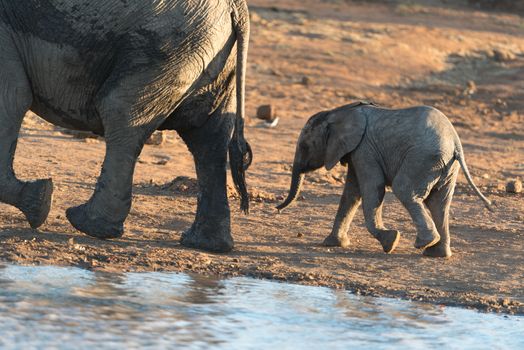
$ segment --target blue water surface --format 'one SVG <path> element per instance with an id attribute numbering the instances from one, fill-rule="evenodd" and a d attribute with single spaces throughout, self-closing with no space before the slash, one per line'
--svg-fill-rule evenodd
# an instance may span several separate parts
<path id="1" fill-rule="evenodd" d="M 64 267 L 28 267 L 9 265 L 0 266 L 0 348 L 5 349 L 40 349 L 44 348 L 73 349 L 185 348 L 190 349 L 347 349 L 355 348 L 378 349 L 524 349 L 524 317 L 480 313 L 469 310 L 382 298 L 362 297 L 343 291 L 242 278 L 220 279 L 173 273 L 139 273 L 111 274 Z"/>

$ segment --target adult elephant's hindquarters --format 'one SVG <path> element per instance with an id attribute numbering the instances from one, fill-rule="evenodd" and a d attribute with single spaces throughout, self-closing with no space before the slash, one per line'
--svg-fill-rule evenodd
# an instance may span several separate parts
<path id="1" fill-rule="evenodd" d="M 31 226 L 35 228 L 43 224 L 50 210 L 53 186 L 50 179 L 26 183 L 17 179 L 13 170 L 13 160 L 20 126 L 26 111 L 31 110 L 50 122 L 67 128 L 90 131 L 104 136 L 107 143 L 105 160 L 94 194 L 87 203 L 67 210 L 67 216 L 74 227 L 89 235 L 106 239 L 123 235 L 123 224 L 130 210 L 133 173 L 136 161 L 145 141 L 157 129 L 177 130 L 194 156 L 200 191 L 195 222 L 182 238 L 182 244 L 211 251 L 224 252 L 232 249 L 233 243 L 230 231 L 230 215 L 226 192 L 226 166 L 228 149 L 235 186 L 241 191 L 241 208 L 248 212 L 248 200 L 244 173 L 251 160 L 251 152 L 243 134 L 245 76 L 249 30 L 248 10 L 244 0 L 218 1 L 93 0 L 89 1 L 28 0 L 14 1 L 0 0 L 0 173 L 0 201 L 16 206 L 25 214 Z"/>

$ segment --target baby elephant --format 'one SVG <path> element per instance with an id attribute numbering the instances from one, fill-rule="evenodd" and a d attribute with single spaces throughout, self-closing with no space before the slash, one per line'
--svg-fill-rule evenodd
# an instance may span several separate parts
<path id="1" fill-rule="evenodd" d="M 362 201 L 367 230 L 381 243 L 385 253 L 391 253 L 399 242 L 399 231 L 386 229 L 382 221 L 382 207 L 386 186 L 391 186 L 394 193 L 411 215 L 417 231 L 415 247 L 424 250 L 424 255 L 435 257 L 451 257 L 449 226 L 449 210 L 460 165 L 470 185 L 489 209 L 491 204 L 474 184 L 465 162 L 463 151 L 458 135 L 447 117 L 435 108 L 424 106 L 396 110 L 380 108 L 370 103 L 358 102 L 329 111 L 320 112 L 309 119 L 299 137 L 294 160 L 290 192 L 286 200 L 277 209 L 282 210 L 295 201 L 299 194 L 305 174 L 324 166 L 330 171 L 339 161 L 348 165 L 347 179 L 331 234 L 324 241 L 324 245 L 347 247 L 349 243 L 347 231 L 357 209 Z"/>

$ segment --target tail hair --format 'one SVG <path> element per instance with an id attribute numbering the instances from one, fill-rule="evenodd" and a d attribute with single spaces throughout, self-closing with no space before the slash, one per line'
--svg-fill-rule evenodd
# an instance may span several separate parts
<path id="1" fill-rule="evenodd" d="M 232 177 L 236 189 L 240 195 L 241 199 L 240 207 L 243 212 L 249 214 L 249 197 L 245 177 L 245 172 L 252 163 L 253 156 L 251 148 L 244 136 L 245 104 L 245 93 L 247 60 L 250 31 L 249 9 L 245 0 L 233 0 L 232 20 L 237 40 L 236 90 L 237 110 L 235 121 L 235 126 L 232 139 L 229 148 L 229 154 Z"/>

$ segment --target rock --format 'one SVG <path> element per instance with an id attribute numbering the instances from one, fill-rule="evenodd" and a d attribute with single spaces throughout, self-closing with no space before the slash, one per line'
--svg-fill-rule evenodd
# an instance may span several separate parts
<path id="1" fill-rule="evenodd" d="M 162 186 L 163 189 L 171 190 L 178 193 L 193 194 L 197 194 L 199 190 L 198 189 L 198 183 L 196 179 L 183 176 L 178 176 L 172 181 Z"/>
<path id="2" fill-rule="evenodd" d="M 516 180 L 509 181 L 506 185 L 506 192 L 511 193 L 516 193 L 514 194 L 521 193 L 523 189 L 523 187 L 522 183 L 520 180 L 516 179 Z"/>
<path id="3" fill-rule="evenodd" d="M 467 82 L 467 84 L 466 88 L 464 91 L 464 95 L 474 95 L 477 91 L 477 87 L 474 81 L 471 80 Z"/>
<path id="4" fill-rule="evenodd" d="M 498 62 L 510 62 L 516 60 L 516 55 L 512 52 L 508 50 L 504 49 L 496 49 L 494 50 L 493 51 L 493 55 L 494 59 Z"/>
<path id="5" fill-rule="evenodd" d="M 95 143 L 99 143 L 99 140 L 96 138 L 85 138 L 82 140 L 86 143 L 94 144 Z"/>
<path id="6" fill-rule="evenodd" d="M 301 84 L 307 87 L 311 85 L 313 82 L 311 78 L 306 76 L 303 76 L 301 80 Z"/>
<path id="7" fill-rule="evenodd" d="M 264 120 L 270 122 L 274 121 L 277 117 L 277 115 L 276 108 L 272 105 L 263 105 L 259 107 L 258 106 L 256 117 L 259 119 Z"/>
<path id="8" fill-rule="evenodd" d="M 158 131 L 154 133 L 153 133 L 149 139 L 146 142 L 147 145 L 152 145 L 159 146 L 163 144 L 167 139 L 167 134 L 162 131 Z"/>
<path id="9" fill-rule="evenodd" d="M 279 119 L 278 117 L 271 121 L 268 121 L 264 122 L 264 126 L 268 128 L 274 128 L 278 125 L 279 121 Z"/>

